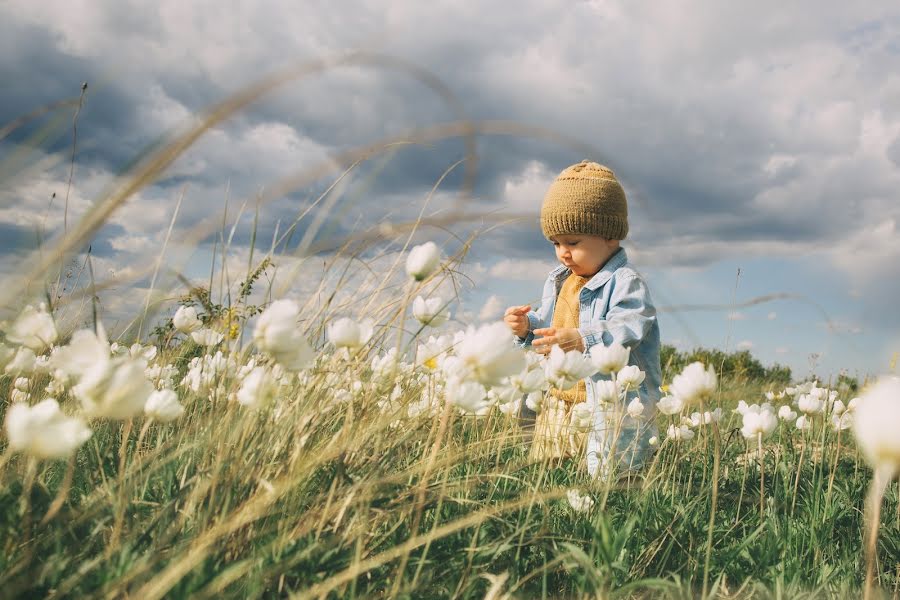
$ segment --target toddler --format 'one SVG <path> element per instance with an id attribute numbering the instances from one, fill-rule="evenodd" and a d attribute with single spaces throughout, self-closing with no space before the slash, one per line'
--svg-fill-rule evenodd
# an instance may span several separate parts
<path id="1" fill-rule="evenodd" d="M 563 350 L 588 352 L 594 345 L 619 343 L 630 350 L 629 361 L 646 374 L 636 393 L 630 393 L 625 405 L 637 394 L 645 409 L 639 419 L 628 416 L 622 402 L 604 407 L 597 399 L 597 382 L 610 376 L 598 374 L 580 381 L 569 390 L 552 389 L 544 408 L 536 418 L 531 453 L 533 459 L 556 458 L 575 455 L 580 449 L 579 439 L 570 433 L 569 420 L 572 407 L 578 402 L 588 402 L 592 410 L 592 428 L 587 432 L 586 463 L 591 476 L 608 475 L 613 471 L 640 467 L 650 453 L 649 440 L 656 434 L 655 417 L 661 379 L 660 362 L 660 337 L 655 308 L 644 280 L 628 261 L 625 251 L 618 243 L 628 234 L 627 205 L 624 191 L 611 169 L 593 162 L 584 161 L 564 169 L 548 189 L 541 208 L 540 221 L 543 234 L 554 246 L 560 265 L 551 271 L 545 283 L 540 307 L 535 310 L 529 305 L 509 307 L 503 319 L 523 345 L 543 354 L 549 354 L 551 347 L 558 344 Z"/>

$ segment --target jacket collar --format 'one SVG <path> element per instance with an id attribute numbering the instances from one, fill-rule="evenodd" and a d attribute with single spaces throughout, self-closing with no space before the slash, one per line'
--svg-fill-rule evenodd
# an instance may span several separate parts
<path id="1" fill-rule="evenodd" d="M 592 291 L 604 285 L 609 281 L 616 270 L 624 266 L 627 262 L 627 255 L 624 248 L 620 247 L 607 261 L 597 273 L 586 283 L 584 287 Z M 553 279 L 558 283 L 570 274 L 570 270 L 563 265 L 559 265 L 550 274 Z"/>

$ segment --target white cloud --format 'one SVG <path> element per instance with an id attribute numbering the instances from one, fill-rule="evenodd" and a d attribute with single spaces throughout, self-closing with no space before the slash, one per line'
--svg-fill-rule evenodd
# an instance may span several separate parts
<path id="1" fill-rule="evenodd" d="M 767 318 L 769 320 L 775 320 L 777 317 L 777 313 L 773 311 L 768 313 Z"/>
<path id="2" fill-rule="evenodd" d="M 749 340 L 743 340 L 736 344 L 736 348 L 739 350 L 749 350 L 754 347 L 754 343 Z"/>
<path id="3" fill-rule="evenodd" d="M 502 279 L 541 282 L 545 280 L 548 274 L 555 266 L 548 261 L 529 259 L 524 260 L 510 259 L 503 259 L 493 265 L 488 272 L 489 276 L 496 279 Z"/>
<path id="4" fill-rule="evenodd" d="M 732 311 L 726 315 L 726 319 L 733 321 L 740 321 L 745 320 L 749 317 L 745 313 L 738 311 Z"/>
<path id="5" fill-rule="evenodd" d="M 502 317 L 505 307 L 499 296 L 495 295 L 491 295 L 485 302 L 478 314 L 478 320 L 483 321 L 489 321 L 498 319 Z"/>

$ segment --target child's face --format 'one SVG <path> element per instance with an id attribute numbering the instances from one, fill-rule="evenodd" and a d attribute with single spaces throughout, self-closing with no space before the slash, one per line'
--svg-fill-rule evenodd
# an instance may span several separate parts
<path id="1" fill-rule="evenodd" d="M 608 240 L 599 236 L 576 234 L 578 235 L 560 235 L 551 237 L 558 260 L 575 274 L 584 277 L 594 276 L 600 269 L 620 246 L 617 240 Z"/>

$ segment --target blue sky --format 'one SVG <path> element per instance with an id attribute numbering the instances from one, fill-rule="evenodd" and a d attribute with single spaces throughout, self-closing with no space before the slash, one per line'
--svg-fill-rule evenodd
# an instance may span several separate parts
<path id="1" fill-rule="evenodd" d="M 505 120 L 546 132 L 477 137 L 477 174 L 467 207 L 493 216 L 420 231 L 413 241 L 435 238 L 452 254 L 470 233 L 481 231 L 464 263 L 457 314 L 469 320 L 536 297 L 553 256 L 536 223 L 545 187 L 563 167 L 587 157 L 613 167 L 628 193 L 631 233 L 624 245 L 649 282 L 660 312 L 664 343 L 749 349 L 766 363 L 787 363 L 796 373 L 883 373 L 900 347 L 900 244 L 898 235 L 900 175 L 900 11 L 893 2 L 740 4 L 695 0 L 632 1 L 598 0 L 560 4 L 539 0 L 504 3 L 347 2 L 234 1 L 84 2 L 10 0 L 0 5 L 0 124 L 45 104 L 78 95 L 83 80 L 90 84 L 78 125 L 78 147 L 72 188 L 68 184 L 72 110 L 55 111 L 0 140 L 0 247 L 4 274 L 14 273 L 33 245 L 37 229 L 48 239 L 62 232 L 62 200 L 68 189 L 70 218 L 76 220 L 150 144 L 189 122 L 205 108 L 278 68 L 363 50 L 395 59 L 341 66 L 283 86 L 209 131 L 161 176 L 123 205 L 91 240 L 97 273 L 115 283 L 101 295 L 108 320 L 125 322 L 146 293 L 150 280 L 134 266 L 152 259 L 162 246 L 178 199 L 183 194 L 173 245 L 205 217 L 220 217 L 227 198 L 231 219 L 251 199 L 229 247 L 234 272 L 247 263 L 254 200 L 290 174 L 324 161 L 331 167 L 272 198 L 259 212 L 259 240 L 272 241 L 348 166 L 337 155 L 404 132 L 458 119 Z M 415 217 L 442 172 L 468 154 L 462 139 L 446 139 L 379 152 L 353 173 L 309 241 L 316 247 L 345 234 Z M 170 247 L 160 273 L 176 294 L 176 269 L 196 283 L 206 279 L 215 236 L 207 236 L 193 252 Z M 462 165 L 446 179 L 423 214 L 436 219 L 461 205 Z M 330 253 L 324 249 L 297 269 L 320 269 L 286 291 L 299 297 L 314 292 Z M 382 265 L 403 243 L 397 236 L 369 253 L 388 253 L 372 263 Z M 774 294 L 790 297 L 730 311 L 729 306 Z M 309 232 L 315 209 L 298 226 L 298 238 Z M 676 312 L 687 304 L 719 307 Z M 504 217 L 517 222 L 489 229 Z"/>

